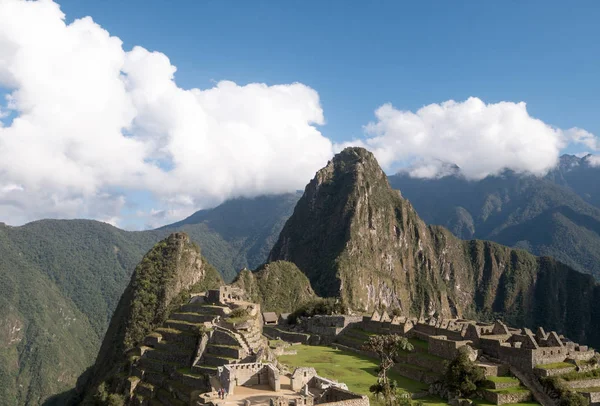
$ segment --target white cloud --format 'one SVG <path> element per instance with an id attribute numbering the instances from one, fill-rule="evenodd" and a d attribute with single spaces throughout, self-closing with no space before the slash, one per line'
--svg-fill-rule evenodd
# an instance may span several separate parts
<path id="1" fill-rule="evenodd" d="M 596 167 L 600 166 L 600 155 L 588 155 L 586 159 L 590 166 L 595 167 Z"/>
<path id="2" fill-rule="evenodd" d="M 125 51 L 119 38 L 112 36 L 88 17 L 66 24 L 59 6 L 52 1 L 0 0 L 0 86 L 10 91 L 6 106 L 0 106 L 0 113 L 12 108 L 17 115 L 11 123 L 0 127 L 0 217 L 13 225 L 41 217 L 94 217 L 115 223 L 123 204 L 123 193 L 107 194 L 107 190 L 149 190 L 174 213 L 179 209 L 214 205 L 230 197 L 294 190 L 303 186 L 332 154 L 332 144 L 315 126 L 325 123 L 317 92 L 300 83 L 274 86 L 253 83 L 243 86 L 223 80 L 210 89 L 181 89 L 174 81 L 175 68 L 166 55 L 139 47 Z M 10 189 L 10 185 L 20 185 L 21 189 Z"/>
<path id="3" fill-rule="evenodd" d="M 389 170 L 411 163 L 411 173 L 418 177 L 436 177 L 449 168 L 444 163 L 457 164 L 468 179 L 480 179 L 491 174 L 497 174 L 505 169 L 542 175 L 557 164 L 561 149 L 570 143 L 578 143 L 594 149 L 599 147 L 598 139 L 585 130 L 574 128 L 565 131 L 551 126 L 529 115 L 525 103 L 502 102 L 493 104 L 486 104 L 478 98 L 473 97 L 463 102 L 447 101 L 440 104 L 431 104 L 414 112 L 398 110 L 388 103 L 375 110 L 377 121 L 370 123 L 365 127 L 366 139 L 346 144 L 356 144 L 365 146 L 373 151 L 382 165 Z"/>

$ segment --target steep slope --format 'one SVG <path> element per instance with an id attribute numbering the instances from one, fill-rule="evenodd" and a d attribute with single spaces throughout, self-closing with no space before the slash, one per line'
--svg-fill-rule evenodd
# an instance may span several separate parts
<path id="1" fill-rule="evenodd" d="M 113 373 L 123 359 L 125 352 L 135 346 L 151 331 L 166 321 L 170 313 L 188 300 L 192 291 L 200 292 L 220 286 L 223 282 L 217 271 L 203 258 L 197 245 L 191 242 L 185 233 L 175 233 L 154 246 L 144 257 L 135 270 L 130 282 L 122 296 L 115 311 L 94 365 L 82 378 L 78 383 L 79 394 L 88 393 L 101 382 Z"/>
<path id="2" fill-rule="evenodd" d="M 555 174 L 544 178 L 516 174 L 508 171 L 500 176 L 492 176 L 479 181 L 467 181 L 458 174 L 437 179 L 414 179 L 405 174 L 399 174 L 388 177 L 392 187 L 402 190 L 403 195 L 413 203 L 415 208 L 427 223 L 444 225 L 460 238 L 474 238 L 487 239 L 511 246 L 523 248 L 537 255 L 548 255 L 559 259 L 577 270 L 600 277 L 600 209 L 583 200 L 575 191 L 555 183 L 550 177 L 566 176 L 567 156 L 563 156 Z M 588 182 L 591 191 L 598 181 Z"/>
<path id="3" fill-rule="evenodd" d="M 199 211 L 179 222 L 163 227 L 159 230 L 175 231 L 179 230 L 188 233 L 192 239 L 200 244 L 207 257 L 222 273 L 226 281 L 232 281 L 239 270 L 245 268 L 254 269 L 263 263 L 300 196 L 299 192 L 269 196 L 261 196 L 254 198 L 239 198 L 228 201 L 212 209 Z"/>
<path id="4" fill-rule="evenodd" d="M 309 184 L 282 232 L 270 255 L 269 260 L 285 260 L 293 262 L 307 275 L 315 291 L 322 296 L 339 296 L 348 306 L 365 311 L 382 305 L 397 308 L 407 315 L 439 314 L 444 317 L 470 316 L 489 317 L 500 314 L 513 324 L 542 325 L 557 329 L 575 339 L 600 345 L 598 334 L 600 319 L 594 302 L 600 298 L 600 289 L 591 278 L 549 258 L 538 258 L 524 251 L 511 249 L 492 242 L 459 240 L 443 227 L 427 227 L 407 200 L 389 186 L 387 179 L 371 153 L 361 148 L 346 148 L 322 169 Z"/>
<path id="5" fill-rule="evenodd" d="M 587 202 L 597 207 L 600 207 L 600 184 L 598 180 L 600 177 L 600 165 L 594 163 L 593 158 L 589 155 L 581 158 L 573 155 L 563 155 L 560 160 L 559 165 L 547 174 L 546 178 L 561 186 L 568 188 L 576 193 Z"/>
<path id="6" fill-rule="evenodd" d="M 261 304 L 262 311 L 285 312 L 290 312 L 296 309 L 301 305 L 317 297 L 313 290 L 307 277 L 293 263 L 282 261 L 276 261 L 261 266 L 255 271 L 251 271 L 247 269 L 242 270 L 232 285 L 241 288 L 248 294 L 250 301 Z"/>
<path id="7" fill-rule="evenodd" d="M 2 250 L 0 257 L 0 327 L 0 405 L 38 405 L 50 394 L 65 390 L 72 387 L 77 377 L 93 360 L 92 353 L 100 342 L 86 316 L 80 312 L 74 303 L 62 295 L 60 289 L 45 275 L 27 261 L 19 250 L 7 236 L 6 227 L 0 227 L 0 246 Z"/>

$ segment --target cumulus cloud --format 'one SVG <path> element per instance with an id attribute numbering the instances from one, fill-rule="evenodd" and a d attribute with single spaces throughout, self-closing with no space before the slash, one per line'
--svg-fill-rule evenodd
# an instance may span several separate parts
<path id="1" fill-rule="evenodd" d="M 478 98 L 472 97 L 463 102 L 450 101 L 426 106 L 415 112 L 398 110 L 388 103 L 380 107 L 375 112 L 377 120 L 365 126 L 366 138 L 352 143 L 367 147 L 373 151 L 382 165 L 390 171 L 409 164 L 412 176 L 432 178 L 448 173 L 448 163 L 458 165 L 462 173 L 469 179 L 480 179 L 507 169 L 523 173 L 544 174 L 557 164 L 560 152 L 569 143 L 582 144 L 591 149 L 597 149 L 600 145 L 597 137 L 587 131 L 577 128 L 566 130 L 555 128 L 529 115 L 525 103 L 502 102 L 493 104 L 486 104 Z"/>
<path id="2" fill-rule="evenodd" d="M 54 1 L 0 0 L 0 85 L 8 94 L 4 105 L 0 104 L 0 120 L 10 112 L 14 118 L 0 126 L 0 216 L 12 225 L 42 217 L 91 217 L 114 223 L 124 204 L 124 190 L 148 190 L 166 206 L 160 209 L 170 213 L 215 205 L 227 198 L 293 190 L 303 186 L 332 154 L 332 144 L 316 128 L 325 122 L 317 91 L 299 83 L 271 86 L 255 83 L 243 86 L 223 80 L 210 89 L 182 89 L 173 81 L 176 70 L 166 55 L 139 47 L 124 51 L 120 38 L 111 35 L 88 17 L 66 24 L 64 15 Z"/>

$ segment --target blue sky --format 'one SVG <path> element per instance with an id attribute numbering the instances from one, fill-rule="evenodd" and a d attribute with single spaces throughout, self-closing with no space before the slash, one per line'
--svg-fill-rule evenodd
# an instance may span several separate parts
<path id="1" fill-rule="evenodd" d="M 352 2 L 335 0 L 291 2 L 259 1 L 194 1 L 134 0 L 120 1 L 64 0 L 59 3 L 69 19 L 91 15 L 95 21 L 123 40 L 125 49 L 138 45 L 167 54 L 177 69 L 176 80 L 181 87 L 210 87 L 212 80 L 231 80 L 237 83 L 264 82 L 268 84 L 302 82 L 318 90 L 328 125 L 321 131 L 336 141 L 361 136 L 361 126 L 373 119 L 373 111 L 385 101 L 401 109 L 414 110 L 427 104 L 476 96 L 489 103 L 505 100 L 527 102 L 530 114 L 550 124 L 565 128 L 576 126 L 600 134 L 600 4 L 596 1 L 567 2 L 549 1 L 476 2 L 472 1 L 443 2 L 439 1 L 405 2 L 396 1 Z"/>
<path id="2" fill-rule="evenodd" d="M 506 169 L 542 175 L 555 165 L 560 153 L 600 153 L 600 3 L 596 1 L 564 2 L 542 1 L 418 1 L 309 1 L 125 0 L 53 0 L 34 2 L 7 0 L 0 2 L 0 97 L 0 129 L 0 221 L 15 225 L 42 218 L 93 218 L 131 229 L 157 226 L 176 221 L 198 209 L 211 207 L 229 198 L 299 190 L 330 157 L 346 145 L 362 145 L 372 150 L 387 173 L 407 168 L 414 177 L 443 176 L 444 161 L 458 164 L 466 178 L 476 180 Z M 600 155 L 588 162 L 600 163 Z"/>

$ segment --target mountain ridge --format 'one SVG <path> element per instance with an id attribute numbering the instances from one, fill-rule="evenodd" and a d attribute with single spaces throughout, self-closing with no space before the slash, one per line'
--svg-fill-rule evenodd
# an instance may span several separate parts
<path id="1" fill-rule="evenodd" d="M 562 332 L 579 341 L 600 344 L 600 338 L 597 332 L 600 320 L 594 309 L 595 300 L 600 299 L 600 287 L 591 276 L 582 274 L 551 258 L 534 256 L 523 250 L 513 249 L 488 241 L 458 239 L 448 230 L 439 226 L 426 226 L 409 202 L 390 186 L 385 175 L 370 152 L 360 148 L 347 148 L 331 160 L 310 182 L 272 250 L 268 260 L 286 260 L 295 263 L 309 278 L 316 292 L 323 296 L 339 296 L 344 303 L 357 310 L 369 311 L 379 307 L 396 308 L 408 316 L 438 315 L 445 318 L 472 316 L 480 319 L 501 315 L 513 324 L 531 326 L 544 325 Z"/>

